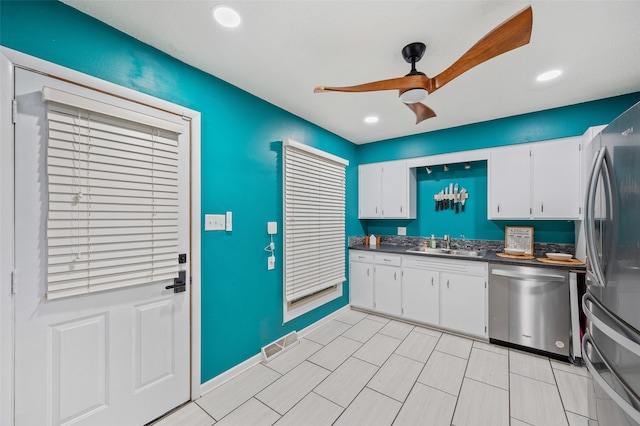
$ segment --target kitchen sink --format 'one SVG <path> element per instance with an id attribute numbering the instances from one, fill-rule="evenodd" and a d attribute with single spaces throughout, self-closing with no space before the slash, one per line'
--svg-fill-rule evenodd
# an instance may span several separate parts
<path id="1" fill-rule="evenodd" d="M 457 249 L 435 248 L 431 248 L 420 246 L 414 247 L 405 251 L 412 253 L 428 254 L 437 255 L 449 256 L 472 257 L 477 258 L 484 257 L 487 251 L 481 250 L 461 250 Z"/>

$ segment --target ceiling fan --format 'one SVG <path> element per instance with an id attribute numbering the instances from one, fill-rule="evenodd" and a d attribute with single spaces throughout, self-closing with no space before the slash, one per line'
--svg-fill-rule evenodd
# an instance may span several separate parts
<path id="1" fill-rule="evenodd" d="M 330 91 L 339 92 L 360 92 L 390 90 L 399 90 L 400 100 L 408 106 L 416 115 L 416 125 L 422 121 L 437 116 L 433 110 L 420 102 L 427 96 L 470 69 L 488 60 L 529 43 L 532 29 L 532 10 L 530 5 L 505 21 L 482 38 L 448 68 L 431 78 L 416 69 L 415 65 L 423 56 L 426 48 L 425 44 L 420 42 L 411 43 L 402 49 L 402 55 L 406 62 L 411 63 L 411 71 L 406 76 L 402 77 L 372 82 L 353 86 L 339 87 L 318 86 L 314 89 L 315 93 Z"/>

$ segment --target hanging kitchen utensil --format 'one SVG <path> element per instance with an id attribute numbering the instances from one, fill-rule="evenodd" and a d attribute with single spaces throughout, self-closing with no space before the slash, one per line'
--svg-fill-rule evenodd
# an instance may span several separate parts
<path id="1" fill-rule="evenodd" d="M 459 187 L 457 182 L 454 186 L 454 197 L 453 202 L 455 206 L 455 213 L 457 214 L 459 211 L 459 204 L 458 204 L 460 200 L 458 190 Z"/>
<path id="2" fill-rule="evenodd" d="M 467 196 L 467 190 L 464 188 L 462 188 L 460 193 L 461 203 L 461 209 L 463 213 L 465 210 L 465 203 Z"/>

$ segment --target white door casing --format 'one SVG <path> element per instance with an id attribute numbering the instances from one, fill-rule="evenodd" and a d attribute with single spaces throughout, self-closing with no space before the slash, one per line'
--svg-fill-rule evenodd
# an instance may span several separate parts
<path id="1" fill-rule="evenodd" d="M 46 140 L 42 131 L 44 118 L 31 115 L 30 108 L 45 110 L 33 94 L 42 90 L 42 78 L 67 89 L 75 85 L 21 70 L 16 70 L 17 80 L 23 72 L 37 79 L 36 83 L 17 82 L 18 98 L 18 113 L 16 129 L 15 228 L 15 268 L 18 278 L 18 293 L 14 296 L 15 332 L 15 424 L 64 424 L 78 420 L 80 424 L 140 424 L 199 394 L 199 290 L 194 305 L 198 320 L 194 333 L 195 381 L 189 389 L 190 328 L 189 292 L 175 294 L 163 288 L 167 283 L 143 285 L 133 288 L 47 302 L 44 296 L 43 259 L 46 202 L 43 157 Z M 189 253 L 189 136 L 181 140 L 181 155 L 186 166 L 180 178 L 183 183 L 182 199 L 180 252 Z M 192 207 L 196 218 L 192 266 L 199 272 L 199 197 Z M 6 401 L 10 397 L 3 386 L 1 419 L 5 420 L 14 417 L 7 414 Z M 7 305 L 6 282 L 3 267 L 2 316 L 6 317 Z M 3 48 L 3 52 L 45 66 L 51 65 Z M 5 367 L 11 361 L 3 342 L 2 357 L 3 379 L 7 376 Z M 192 137 L 199 153 L 199 114 L 193 114 L 197 121 Z M 6 181 L 3 174 L 2 199 L 6 201 Z M 109 90 L 111 85 L 98 81 L 101 91 Z M 179 349 L 170 352 L 163 351 L 168 343 Z M 3 97 L 6 93 L 6 73 L 3 77 Z M 3 247 L 6 247 L 6 234 L 2 234 Z M 3 72 L 7 69 L 8 62 L 3 59 Z M 96 96 L 104 98 L 110 96 L 95 92 Z M 37 133 L 25 130 L 30 125 Z M 7 142 L 3 131 L 3 149 Z M 199 166 L 194 177 L 199 180 Z M 124 100 L 112 98 L 115 103 Z M 30 136 L 33 144 L 26 143 Z M 176 328 L 174 320 L 181 324 Z"/>

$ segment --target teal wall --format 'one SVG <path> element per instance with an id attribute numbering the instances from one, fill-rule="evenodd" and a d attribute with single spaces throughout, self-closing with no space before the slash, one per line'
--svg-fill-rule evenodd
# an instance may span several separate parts
<path id="1" fill-rule="evenodd" d="M 233 232 L 202 232 L 202 382 L 206 381 L 259 352 L 260 347 L 293 330 L 299 330 L 349 303 L 347 295 L 282 326 L 282 232 L 276 238 L 277 268 L 267 272 L 267 253 L 262 250 L 270 242 L 266 231 L 267 221 L 278 221 L 282 230 L 281 140 L 288 137 L 347 159 L 351 164 L 347 170 L 347 235 L 360 235 L 364 231 L 357 217 L 357 151 L 355 145 L 205 73 L 201 72 L 59 2 L 2 1 L 0 24 L 0 44 L 90 75 L 200 111 L 202 120 L 202 213 L 233 212 Z"/>
<path id="2" fill-rule="evenodd" d="M 491 221 L 486 219 L 487 205 L 487 162 L 474 162 L 471 169 L 465 170 L 462 164 L 451 165 L 449 172 L 444 172 L 441 167 L 434 167 L 430 176 L 423 168 L 418 170 L 417 178 L 418 184 L 418 217 L 414 220 L 362 220 L 366 233 L 380 235 L 397 235 L 397 226 L 407 227 L 407 236 L 429 236 L 434 233 L 438 238 L 448 234 L 457 239 L 462 234 L 469 239 L 503 240 L 505 226 L 535 226 L 535 242 L 566 243 L 575 243 L 574 221 Z M 433 155 L 461 151 L 540 141 L 550 139 L 582 135 L 588 127 L 608 123 L 631 106 L 640 100 L 640 92 L 575 105 L 447 129 L 358 146 L 358 160 L 359 164 Z M 435 212 L 433 195 L 450 183 L 457 183 L 469 191 L 470 196 L 464 213 L 456 214 L 450 210 Z"/>

